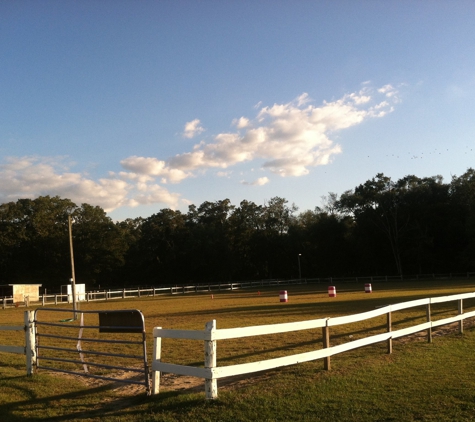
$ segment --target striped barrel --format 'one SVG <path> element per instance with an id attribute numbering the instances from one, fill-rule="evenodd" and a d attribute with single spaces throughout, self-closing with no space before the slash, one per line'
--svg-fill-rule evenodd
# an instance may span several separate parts
<path id="1" fill-rule="evenodd" d="M 328 289 L 328 293 L 329 297 L 336 297 L 336 287 L 334 286 L 329 286 Z"/>
<path id="2" fill-rule="evenodd" d="M 372 293 L 372 285 L 370 283 L 366 283 L 365 286 L 365 293 Z"/>
<path id="3" fill-rule="evenodd" d="M 287 291 L 282 290 L 282 292 L 281 290 L 279 294 L 280 300 L 280 302 L 288 302 L 288 296 Z"/>

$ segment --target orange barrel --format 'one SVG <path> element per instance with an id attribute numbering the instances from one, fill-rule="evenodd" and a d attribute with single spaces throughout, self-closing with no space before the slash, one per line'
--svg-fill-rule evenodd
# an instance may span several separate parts
<path id="1" fill-rule="evenodd" d="M 365 286 L 365 293 L 372 293 L 372 285 L 370 283 L 366 283 Z"/>
<path id="2" fill-rule="evenodd" d="M 336 287 L 334 286 L 329 286 L 328 289 L 328 293 L 329 297 L 336 297 Z"/>
<path id="3" fill-rule="evenodd" d="M 288 296 L 287 291 L 282 290 L 282 292 L 281 290 L 279 294 L 280 300 L 280 302 L 288 302 Z"/>

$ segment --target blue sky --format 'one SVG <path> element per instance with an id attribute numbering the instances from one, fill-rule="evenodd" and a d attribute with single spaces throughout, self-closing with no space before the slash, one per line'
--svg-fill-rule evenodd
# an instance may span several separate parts
<path id="1" fill-rule="evenodd" d="M 244 199 L 262 205 L 275 196 L 283 197 L 303 211 L 320 205 L 327 192 L 343 193 L 381 172 L 395 180 L 411 173 L 422 178 L 441 174 L 446 182 L 475 166 L 475 1 L 357 1 L 181 1 L 47 1 L 3 0 L 0 4 L 0 203 L 49 194 L 103 207 L 114 220 L 148 216 L 168 207 L 186 212 L 189 205 L 229 198 L 236 207 Z"/>

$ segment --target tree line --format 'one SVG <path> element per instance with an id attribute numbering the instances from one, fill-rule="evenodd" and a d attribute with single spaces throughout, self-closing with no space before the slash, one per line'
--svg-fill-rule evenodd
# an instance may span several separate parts
<path id="1" fill-rule="evenodd" d="M 339 196 L 330 192 L 315 209 L 301 212 L 284 198 L 274 197 L 263 205 L 244 200 L 237 207 L 227 199 L 189 206 L 187 213 L 164 208 L 149 217 L 115 222 L 100 207 L 87 204 L 77 205 L 70 200 L 58 197 L 42 196 L 35 199 L 22 199 L 0 205 L 0 280 L 1 284 L 37 282 L 50 289 L 59 289 L 60 284 L 67 284 L 71 273 L 68 228 L 68 216 L 72 216 L 76 282 L 87 284 L 88 288 L 139 285 L 163 285 L 277 278 L 418 274 L 475 271 L 475 171 L 470 169 L 446 184 L 440 176 L 421 178 L 410 175 L 395 181 L 381 173 Z"/>

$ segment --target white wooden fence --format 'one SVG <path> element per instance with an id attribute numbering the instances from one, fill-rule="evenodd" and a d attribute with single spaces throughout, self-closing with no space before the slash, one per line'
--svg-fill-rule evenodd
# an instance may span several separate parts
<path id="1" fill-rule="evenodd" d="M 216 320 L 206 323 L 204 331 L 190 330 L 172 330 L 159 327 L 154 328 L 154 356 L 152 362 L 152 394 L 159 394 L 160 372 L 198 377 L 205 379 L 205 391 L 207 400 L 218 397 L 217 380 L 221 378 L 252 373 L 319 359 L 324 359 L 324 369 L 330 369 L 330 357 L 343 352 L 380 342 L 387 341 L 388 345 L 388 353 L 392 353 L 392 340 L 418 332 L 427 330 L 428 341 L 432 341 L 432 328 L 452 323 L 459 322 L 459 330 L 463 333 L 463 319 L 475 317 L 475 311 L 463 313 L 463 299 L 475 298 L 475 293 L 468 293 L 441 297 L 421 299 L 387 306 L 363 313 L 333 318 L 323 318 L 307 321 L 237 328 L 225 329 L 217 329 Z M 323 334 L 323 349 L 256 362 L 225 366 L 217 366 L 216 344 L 218 340 L 234 339 L 246 337 L 283 333 L 317 328 L 322 328 Z M 204 367 L 194 367 L 161 362 L 161 338 L 197 340 L 204 341 Z M 387 321 L 386 332 L 330 347 L 330 327 L 357 322 L 377 317 L 383 315 L 387 315 Z M 392 313 L 397 311 L 426 305 L 426 322 L 392 332 Z M 458 301 L 458 315 L 433 321 L 431 317 L 431 304 Z"/>
<path id="2" fill-rule="evenodd" d="M 224 291 L 264 287 L 276 287 L 299 284 L 324 284 L 331 285 L 337 283 L 365 283 L 414 280 L 417 281 L 432 280 L 469 279 L 475 277 L 475 273 L 471 272 L 464 273 L 426 274 L 399 276 L 371 276 L 349 277 L 302 278 L 294 279 L 274 279 L 241 281 L 221 283 L 205 283 L 199 284 L 162 287 L 139 287 L 116 289 L 98 290 L 81 293 L 85 302 L 102 301 L 148 296 L 185 294 L 192 293 L 202 293 L 220 291 Z M 63 303 L 68 303 L 71 299 L 71 294 L 44 294 L 39 297 L 39 306 L 57 305 Z M 0 299 L 0 307 L 4 309 L 11 307 L 29 307 L 30 303 L 28 299 L 23 302 L 14 302 L 13 297 L 4 297 Z"/>
<path id="3" fill-rule="evenodd" d="M 24 311 L 24 326 L 0 326 L 0 331 L 24 331 L 25 335 L 25 346 L 18 346 L 0 345 L 0 352 L 22 354 L 26 356 L 27 375 L 30 376 L 33 374 L 33 368 L 36 362 L 36 342 L 34 318 L 34 311 Z"/>
<path id="4" fill-rule="evenodd" d="M 239 282 L 234 282 L 211 284 L 186 285 L 165 287 L 149 287 L 143 288 L 139 287 L 118 289 L 98 290 L 81 293 L 82 297 L 80 301 L 86 302 L 103 301 L 151 296 L 166 295 L 170 294 L 172 295 L 192 293 L 201 293 L 217 291 L 225 291 L 268 286 L 279 286 L 283 285 L 306 284 L 308 279 L 295 279 L 293 280 L 266 280 Z M 55 305 L 72 302 L 71 294 L 44 294 L 39 297 L 39 306 Z M 0 299 L 1 308 L 29 306 L 30 302 L 26 300 L 23 302 L 14 302 L 13 297 L 4 297 Z"/>

